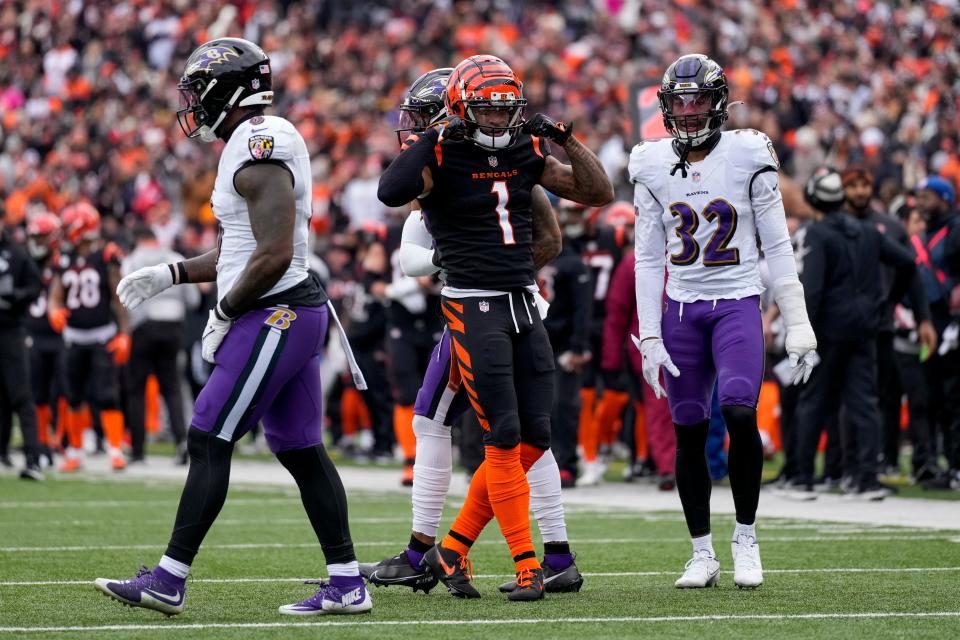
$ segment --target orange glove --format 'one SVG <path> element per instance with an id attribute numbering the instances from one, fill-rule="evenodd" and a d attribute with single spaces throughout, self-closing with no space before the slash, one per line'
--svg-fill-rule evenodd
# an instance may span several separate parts
<path id="1" fill-rule="evenodd" d="M 48 321 L 55 332 L 62 333 L 67 324 L 67 320 L 70 314 L 70 311 L 64 307 L 56 309 L 50 309 L 48 312 Z"/>
<path id="2" fill-rule="evenodd" d="M 122 366 L 129 361 L 131 349 L 131 340 L 129 336 L 120 332 L 107 344 L 106 348 L 107 352 L 112 354 L 115 366 Z"/>

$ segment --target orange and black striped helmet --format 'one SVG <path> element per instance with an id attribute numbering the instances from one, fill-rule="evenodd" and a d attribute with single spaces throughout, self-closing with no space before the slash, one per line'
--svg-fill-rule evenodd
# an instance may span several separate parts
<path id="1" fill-rule="evenodd" d="M 475 55 L 464 60 L 455 67 L 448 81 L 444 98 L 447 114 L 460 117 L 467 126 L 467 138 L 484 148 L 493 150 L 507 148 L 513 143 L 522 125 L 523 112 L 526 104 L 522 91 L 522 83 L 510 67 L 501 59 L 491 55 Z M 491 125 L 477 119 L 487 111 L 506 112 L 506 124 Z"/>

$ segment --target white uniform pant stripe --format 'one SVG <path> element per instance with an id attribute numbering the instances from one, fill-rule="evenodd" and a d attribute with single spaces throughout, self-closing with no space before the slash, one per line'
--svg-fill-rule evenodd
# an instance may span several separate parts
<path id="1" fill-rule="evenodd" d="M 271 328 L 257 357 L 255 364 L 240 393 L 236 402 L 225 420 L 222 428 L 217 437 L 227 441 L 231 441 L 242 417 L 249 406 L 268 371 L 270 363 L 281 339 L 282 331 L 275 328 Z"/>

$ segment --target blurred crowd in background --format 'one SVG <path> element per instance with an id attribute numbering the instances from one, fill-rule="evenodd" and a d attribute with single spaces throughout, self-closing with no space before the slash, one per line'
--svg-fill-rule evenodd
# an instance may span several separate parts
<path id="1" fill-rule="evenodd" d="M 8 233 L 21 238 L 30 218 L 86 199 L 101 212 L 103 237 L 130 251 L 137 227 L 148 227 L 161 246 L 190 257 L 215 246 L 217 226 L 209 204 L 221 142 L 210 147 L 185 138 L 176 123 L 177 83 L 187 55 L 199 44 L 218 36 L 239 36 L 259 43 L 271 58 L 276 96 L 273 112 L 292 120 L 307 142 L 313 162 L 315 247 L 333 299 L 371 297 L 364 264 L 380 227 L 403 219 L 406 210 L 390 210 L 375 197 L 380 172 L 399 150 L 395 130 L 402 93 L 418 75 L 481 51 L 503 57 L 523 79 L 528 114 L 539 112 L 575 123 L 577 136 L 600 156 L 621 202 L 633 199 L 625 168 L 629 151 L 640 135 L 631 104 L 634 87 L 657 84 L 666 66 L 682 53 L 705 52 L 724 66 L 731 86 L 730 128 L 753 127 L 766 133 L 774 142 L 784 175 L 801 184 L 822 164 L 863 167 L 872 180 L 872 206 L 910 222 L 915 187 L 928 175 L 938 175 L 960 188 L 960 5 L 955 1 L 800 0 L 570 0 L 562 2 L 490 0 L 285 1 L 139 0 L 15 0 L 0 4 L 0 204 Z M 787 215 L 805 219 L 812 214 L 801 200 L 787 200 Z M 389 428 L 378 435 L 375 449 L 385 456 L 392 446 Z M 347 402 L 350 423 L 370 423 L 363 410 Z M 595 211 L 592 225 L 614 229 L 621 223 Z M 205 314 L 202 306 L 194 312 L 193 332 L 198 332 Z M 203 384 L 201 364 L 188 371 L 191 381 Z M 184 344 L 187 351 L 195 338 L 187 331 Z M 384 341 L 374 335 L 372 351 Z"/>

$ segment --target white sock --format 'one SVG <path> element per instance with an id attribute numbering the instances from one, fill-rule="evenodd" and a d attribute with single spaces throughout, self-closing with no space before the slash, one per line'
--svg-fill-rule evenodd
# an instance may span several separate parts
<path id="1" fill-rule="evenodd" d="M 549 448 L 530 468 L 527 473 L 527 478 L 530 489 L 530 504 L 544 542 L 564 542 L 568 541 L 565 520 L 565 513 L 561 493 L 561 484 L 559 468 L 552 452 Z"/>
<path id="2" fill-rule="evenodd" d="M 704 551 L 709 552 L 710 557 L 716 557 L 712 544 L 712 534 L 707 534 L 704 536 L 690 539 L 693 545 L 694 554 Z"/>
<path id="3" fill-rule="evenodd" d="M 182 563 L 165 555 L 161 558 L 158 566 L 174 576 L 184 579 L 186 579 L 189 573 L 190 565 Z"/>
<path id="4" fill-rule="evenodd" d="M 444 504 L 452 476 L 452 449 L 451 428 L 421 415 L 414 415 L 413 428 L 416 439 L 416 453 L 412 493 L 413 531 L 436 538 Z"/>
<path id="5" fill-rule="evenodd" d="M 354 577 L 359 575 L 358 562 L 357 560 L 346 563 L 328 564 L 327 567 L 328 575 L 331 577 L 337 576 L 344 577 Z"/>
<path id="6" fill-rule="evenodd" d="M 752 537 L 756 542 L 756 524 L 745 525 L 737 522 L 734 529 L 732 541 L 735 543 L 740 535 L 746 535 Z"/>

